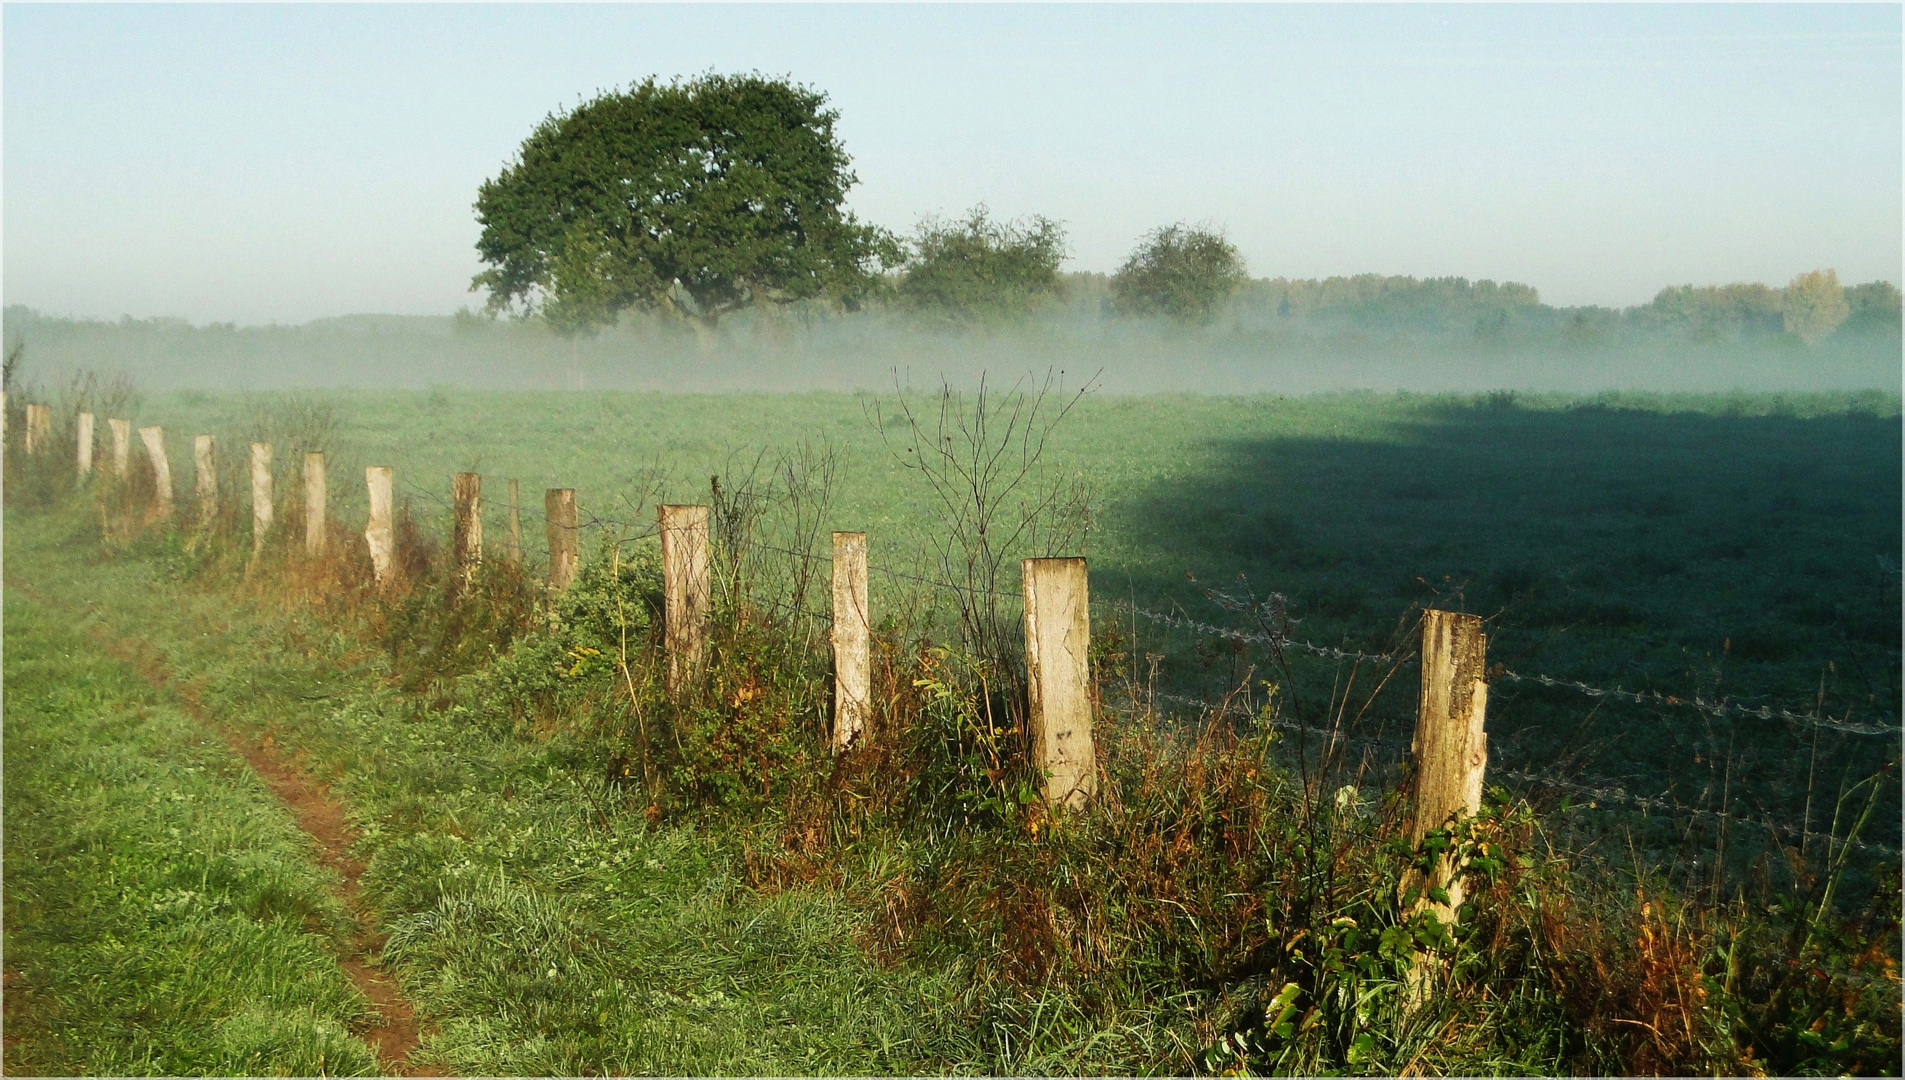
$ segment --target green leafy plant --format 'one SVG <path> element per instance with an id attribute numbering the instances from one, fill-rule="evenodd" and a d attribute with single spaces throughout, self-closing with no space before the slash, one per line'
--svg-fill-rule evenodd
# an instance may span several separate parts
<path id="1" fill-rule="evenodd" d="M 1136 315 L 1162 315 L 1185 322 L 1209 322 L 1249 276 L 1239 250 L 1218 230 L 1179 222 L 1153 230 L 1145 236 L 1110 281 L 1114 309 L 1121 313 Z"/>
<path id="2" fill-rule="evenodd" d="M 962 220 L 949 221 L 929 216 L 918 224 L 896 293 L 900 304 L 916 312 L 960 323 L 1019 319 L 1030 314 L 1042 301 L 1058 297 L 1062 289 L 1057 269 L 1067 255 L 1065 228 L 1044 216 L 1008 221 L 994 220 L 985 204 L 973 207 Z"/>

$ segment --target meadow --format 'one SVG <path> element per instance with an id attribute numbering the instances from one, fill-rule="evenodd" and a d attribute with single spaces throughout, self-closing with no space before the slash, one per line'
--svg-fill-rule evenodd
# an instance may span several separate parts
<path id="1" fill-rule="evenodd" d="M 1493 660 L 1513 670 L 1608 687 L 1818 711 L 1853 721 L 1895 718 L 1899 684 L 1900 425 L 1897 396 L 1871 392 L 1801 395 L 1428 395 L 1353 392 L 1295 397 L 1085 396 L 1054 430 L 1041 465 L 1047 480 L 1079 480 L 1090 490 L 1090 529 L 1068 554 L 1088 555 L 1099 609 L 1123 605 L 1249 628 L 1205 597 L 1208 590 L 1283 594 L 1301 639 L 1380 652 L 1413 610 L 1434 605 L 1487 616 Z M 651 527 L 656 502 L 707 502 L 709 477 L 744 472 L 801 444 L 831 447 L 838 469 L 824 528 L 868 531 L 875 566 L 942 581 L 933 543 L 943 512 L 907 458 L 900 394 L 707 395 L 433 392 L 307 394 L 293 399 L 334 409 L 332 500 L 346 520 L 363 520 L 362 465 L 391 464 L 422 521 L 444 533 L 451 472 L 484 474 L 487 536 L 505 532 L 504 480 L 520 480 L 531 547 L 540 548 L 540 491 L 572 486 L 584 514 L 616 523 L 592 535 Z M 1489 722 L 1498 762 L 1526 771 L 1564 754 L 1567 768 L 1694 805 L 1731 757 L 1765 810 L 1790 811 L 1812 731 L 1774 723 L 1741 733 L 1680 710 L 1640 708 L 1521 686 L 1501 686 Z M 1195 636 L 1122 615 L 1133 654 L 1161 653 L 1165 685 L 1193 694 L 1224 693 L 1242 670 L 1232 656 L 1219 660 Z M 164 418 L 180 461 L 190 433 L 258 431 L 278 398 L 188 391 L 154 397 L 140 415 Z M 875 575 L 875 603 L 893 611 L 918 606 L 916 581 Z M 1406 685 L 1375 710 L 1393 720 L 1413 713 Z M 280 452 L 280 485 L 295 485 L 295 464 Z M 933 408 L 929 388 L 904 391 L 916 408 Z"/>
<path id="2" fill-rule="evenodd" d="M 230 725 L 270 731 L 348 796 L 364 832 L 367 890 L 394 931 L 386 956 L 436 1025 L 431 1060 L 469 1071 L 1732 1069 L 1755 1060 L 1625 1042 L 1595 1012 L 1622 995 L 1659 995 L 1659 978 L 1583 991 L 1503 941 L 1522 941 L 1512 902 L 1497 911 L 1487 988 L 1431 1021 L 1411 1021 L 1393 996 L 1394 944 L 1341 937 L 1394 917 L 1380 887 L 1388 809 L 1335 802 L 1328 858 L 1298 831 L 1243 857 L 1228 825 L 1194 844 L 1181 893 L 1119 877 L 1101 890 L 1129 907 L 1094 909 L 1089 881 L 1199 815 L 1312 818 L 1307 779 L 1286 791 L 1237 763 L 1274 761 L 1297 776 L 1306 755 L 1250 717 L 1326 724 L 1333 709 L 1374 745 L 1406 743 L 1414 707 L 1414 670 L 1367 690 L 1374 667 L 1313 656 L 1278 657 L 1144 612 L 1238 630 L 1292 619 L 1298 640 L 1401 653 L 1424 606 L 1483 614 L 1497 670 L 1489 702 L 1491 780 L 1502 779 L 1501 828 L 1531 828 L 1528 896 L 1545 875 L 1619 867 L 1610 896 L 1568 878 L 1632 945 L 1622 894 L 1680 895 L 1675 933 L 1700 946 L 1667 966 L 1719 964 L 1714 1000 L 1735 1000 L 1763 938 L 1702 920 L 1750 895 L 1762 902 L 1822 881 L 1806 865 L 1808 842 L 1821 841 L 1847 913 L 1877 958 L 1896 957 L 1895 878 L 1871 848 L 1848 864 L 1844 799 L 1878 791 L 1861 839 L 1898 845 L 1900 410 L 1896 394 L 1084 396 L 1054 428 L 1034 472 L 1039 491 L 1076 492 L 1063 553 L 1090 557 L 1095 623 L 1107 686 L 1141 687 L 1109 709 L 1109 768 L 1134 815 L 1049 839 L 1007 810 L 969 810 L 957 829 L 912 816 L 968 796 L 936 760 L 875 765 L 905 779 L 912 802 L 843 816 L 812 810 L 813 659 L 777 659 L 811 638 L 734 615 L 738 715 L 766 679 L 766 700 L 794 727 L 759 729 L 771 762 L 733 764 L 718 745 L 687 748 L 675 803 L 645 799 L 616 777 L 631 729 L 576 724 L 590 712 L 637 714 L 648 691 L 629 676 L 631 701 L 566 697 L 529 677 L 547 663 L 533 627 L 487 640 L 468 616 L 458 629 L 427 588 L 408 606 L 348 609 L 354 586 L 283 593 L 177 538 L 100 536 L 98 507 L 46 483 L 40 508 L 22 516 L 37 480 L 10 475 L 8 579 L 84 597 L 112 632 L 144 634 L 213 691 L 207 698 Z M 391 465 L 423 539 L 442 539 L 450 473 L 483 474 L 492 552 L 505 534 L 504 480 L 520 480 L 530 578 L 539 572 L 541 490 L 575 487 L 597 574 L 579 596 L 625 595 L 599 544 L 650 531 L 655 503 L 710 501 L 711 478 L 766 491 L 791 461 L 830 462 L 820 514 L 799 528 L 767 520 L 762 541 L 819 551 L 826 529 L 866 530 L 878 617 L 902 653 L 913 640 L 956 637 L 946 615 L 943 510 L 909 462 L 900 393 L 151 392 L 136 402 L 133 420 L 165 425 L 175 484 L 189 503 L 190 435 L 215 432 L 226 465 L 228 506 L 239 506 L 236 460 L 244 441 L 278 444 L 278 489 L 294 501 L 296 450 L 322 448 L 330 457 L 331 514 L 362 528 L 362 466 Z M 1335 952 L 1309 960 L 1267 913 L 1250 930 L 1224 888 L 1279 896 L 1290 859 L 1365 883 L 1283 901 L 1277 917 L 1328 928 Z M 1510 675 L 1774 707 L 1840 726 L 1588 696 Z M 1875 1067 L 1870 1024 L 1821 1049 L 1788 1032 L 1776 1068 Z M 894 693 L 958 682 L 922 652 Z M 1286 973 L 1316 1004 L 1284 1031 Z M 1763 1042 L 1789 1021 L 1740 1005 Z M 1124 952 L 1066 920 L 1105 918 Z M 1364 985 L 1375 1013 L 1324 1000 Z M 1203 913 L 1188 923 L 1144 914 L 1176 904 Z M 1248 701 L 1228 736 L 1217 701 Z M 1405 776 L 1380 754 L 1374 791 Z M 931 386 L 909 398 L 933 432 Z M 1027 931 L 1031 888 L 1049 928 Z M 550 638 L 583 668 L 582 639 Z"/>

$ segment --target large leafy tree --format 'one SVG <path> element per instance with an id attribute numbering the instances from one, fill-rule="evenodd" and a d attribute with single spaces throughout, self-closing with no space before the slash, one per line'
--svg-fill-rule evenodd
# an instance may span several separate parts
<path id="1" fill-rule="evenodd" d="M 651 79 L 622 92 L 609 92 L 540 123 L 500 175 L 482 185 L 475 207 L 482 231 L 476 247 L 488 268 L 475 276 L 471 287 L 487 290 L 489 310 L 541 314 L 555 329 L 571 332 L 612 324 L 623 309 L 671 311 L 710 329 L 726 314 L 756 302 L 786 303 L 821 298 L 852 306 L 880 283 L 879 267 L 899 263 L 899 246 L 887 233 L 857 221 L 842 205 L 855 179 L 822 92 L 758 75 L 710 76 L 664 84 Z"/>
<path id="2" fill-rule="evenodd" d="M 964 219 L 949 221 L 930 216 L 919 223 L 905 271 L 897 287 L 898 299 L 906 308 L 959 321 L 1022 317 L 1040 302 L 1061 292 L 1058 268 L 1068 252 L 1063 226 L 1042 216 L 1008 221 L 993 219 L 983 203 L 973 208 Z"/>
<path id="3" fill-rule="evenodd" d="M 1247 278 L 1246 267 L 1236 247 L 1219 231 L 1178 223 L 1156 229 L 1145 236 L 1110 281 L 1114 306 L 1121 313 L 1139 315 L 1166 315 L 1183 321 L 1208 321 Z"/>

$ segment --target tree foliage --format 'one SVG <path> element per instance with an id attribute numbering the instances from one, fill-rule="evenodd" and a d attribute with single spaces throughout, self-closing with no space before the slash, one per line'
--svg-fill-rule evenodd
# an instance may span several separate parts
<path id="1" fill-rule="evenodd" d="M 1797 335 L 1809 345 L 1815 345 L 1834 333 L 1850 316 L 1850 308 L 1845 293 L 1833 269 L 1801 274 L 1795 277 L 1783 293 L 1781 309 L 1784 329 Z"/>
<path id="2" fill-rule="evenodd" d="M 1898 287 L 1882 280 L 1845 288 L 1845 293 L 1850 315 L 1840 330 L 1863 333 L 1886 332 L 1897 335 L 1901 330 L 1901 293 Z"/>
<path id="3" fill-rule="evenodd" d="M 1631 309 L 1633 319 L 1639 327 L 1699 339 L 1729 339 L 1750 334 L 1779 333 L 1783 326 L 1781 290 L 1759 283 L 1738 282 L 1726 285 L 1697 287 L 1690 285 L 1663 288 L 1649 304 Z"/>
<path id="4" fill-rule="evenodd" d="M 1068 253 L 1063 226 L 1043 216 L 1001 222 L 993 219 L 984 204 L 974 207 L 962 221 L 947 221 L 932 216 L 920 221 L 896 294 L 904 306 L 962 321 L 1026 315 L 1043 299 L 1061 292 L 1058 268 Z"/>
<path id="5" fill-rule="evenodd" d="M 487 290 L 490 311 L 540 312 L 555 329 L 571 332 L 612 324 L 623 309 L 669 311 L 712 327 L 723 315 L 750 304 L 827 298 L 851 307 L 879 283 L 877 267 L 899 262 L 898 246 L 884 231 L 859 223 L 842 205 L 855 179 L 822 92 L 760 75 L 711 76 L 663 85 L 652 79 L 548 117 L 525 140 L 515 161 L 481 187 L 475 207 L 483 231 L 476 247 L 488 268 L 475 276 L 471 287 Z"/>
<path id="6" fill-rule="evenodd" d="M 1537 289 L 1521 283 L 1451 277 L 1421 279 L 1413 277 L 1365 274 L 1317 279 L 1262 279 L 1245 282 L 1240 289 L 1236 307 L 1253 315 L 1273 314 L 1277 320 L 1330 333 L 1348 330 L 1474 336 L 1496 336 L 1554 309 L 1542 307 Z"/>
<path id="7" fill-rule="evenodd" d="M 1209 321 L 1248 277 L 1246 267 L 1236 247 L 1219 231 L 1178 222 L 1149 232 L 1110 280 L 1114 307 L 1121 313 L 1139 315 L 1164 315 L 1183 321 Z"/>

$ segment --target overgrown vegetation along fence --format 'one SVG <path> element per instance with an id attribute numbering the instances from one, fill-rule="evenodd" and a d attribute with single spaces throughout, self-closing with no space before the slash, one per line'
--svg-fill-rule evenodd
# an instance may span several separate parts
<path id="1" fill-rule="evenodd" d="M 709 505 L 659 505 L 654 524 L 583 514 L 572 489 L 549 489 L 539 516 L 509 486 L 507 558 L 486 567 L 480 475 L 457 473 L 447 501 L 426 487 L 405 489 L 442 506 L 453 521 L 441 592 L 452 618 L 493 627 L 528 625 L 532 608 L 621 633 L 619 656 L 571 636 L 538 662 L 573 676 L 595 662 L 614 668 L 635 722 L 614 731 L 610 756 L 655 816 L 669 786 L 711 805 L 778 802 L 784 832 L 750 872 L 766 885 L 810 878 L 882 813 L 948 847 L 897 879 L 880 936 L 886 947 L 991 947 L 1007 981 L 1145 971 L 1171 982 L 1260 988 L 1197 1067 L 1408 1063 L 1383 1056 L 1380 1011 L 1349 1003 L 1381 986 L 1398 1029 L 1428 999 L 1477 1002 L 1503 991 L 1505 977 L 1551 979 L 1581 996 L 1554 1005 L 1591 1038 L 1569 1051 L 1614 1069 L 1752 1066 L 1752 1046 L 1719 1053 L 1715 1023 L 1680 978 L 1701 970 L 1692 922 L 1670 930 L 1645 903 L 1638 910 L 1657 970 L 1584 975 L 1609 955 L 1557 965 L 1573 906 L 1538 891 L 1519 909 L 1509 879 L 1531 888 L 1566 868 L 1532 854 L 1533 819 L 1504 792 L 1489 796 L 1489 687 L 1516 683 L 1716 718 L 1804 723 L 1839 738 L 1896 738 L 1899 728 L 1781 707 L 1599 687 L 1490 665 L 1480 618 L 1436 609 L 1420 614 L 1420 639 L 1377 651 L 1306 642 L 1291 635 L 1281 599 L 1210 598 L 1257 624 L 1242 630 L 1128 604 L 1107 607 L 1096 642 L 1083 559 L 1025 559 L 1020 587 L 951 582 L 878 564 L 876 536 L 835 532 L 831 556 L 765 543 L 750 532 L 759 512 L 713 481 Z M 1851 850 L 1898 852 L 1859 839 L 1886 781 L 1879 773 L 1839 793 L 1830 828 L 1755 818 L 1731 809 L 1673 808 L 1725 822 L 1760 821 L 1776 847 L 1782 836 L 1825 844 L 1808 896 L 1790 916 L 1797 928 L 1769 971 L 1753 1039 L 1775 1031 L 1805 1060 L 1835 1064 L 1872 1051 L 1865 1004 L 1786 1018 L 1803 992 L 1776 968 L 1815 945 Z M 392 468 L 367 467 L 364 545 L 339 543 L 343 526 L 328 511 L 325 454 L 307 451 L 302 472 L 303 563 L 322 563 L 365 595 L 414 590 L 431 565 L 428 541 L 396 495 Z M 868 596 L 871 575 L 954 595 L 964 613 L 998 600 L 1021 606 L 1022 651 L 1009 656 L 916 645 L 912 658 Z M 1241 679 L 1221 697 L 1172 695 L 1131 664 L 1136 620 L 1261 650 L 1279 685 Z M 831 722 L 815 742 L 834 762 L 790 751 L 786 727 L 759 726 L 758 706 L 796 712 L 772 665 L 815 643 L 791 627 L 810 617 L 829 630 Z M 147 427 L 145 461 L 125 463 L 129 422 L 112 418 L 116 470 L 99 485 L 106 535 L 162 521 L 171 500 L 161 430 Z M 1377 687 L 1359 700 L 1334 690 L 1323 720 L 1281 708 L 1295 654 L 1375 673 Z M 682 718 L 713 710 L 725 718 L 692 760 L 680 749 L 663 778 L 648 714 L 649 688 Z M 740 567 L 749 550 L 783 556 L 791 581 L 831 566 L 831 610 L 809 610 L 802 583 L 779 595 L 752 592 Z M 213 437 L 194 440 L 198 515 L 175 536 L 235 531 L 237 506 L 220 504 Z M 271 443 L 250 445 L 253 569 L 277 537 Z M 1654 810 L 1672 801 L 1628 794 L 1615 780 L 1496 768 L 1493 777 Z M 1419 668 L 1409 742 L 1358 725 L 1398 671 Z M 542 519 L 547 576 L 526 589 L 520 518 Z M 1361 790 L 1372 769 L 1402 761 L 1398 799 L 1372 814 Z M 1648 1039 L 1594 1018 L 1624 994 L 1641 1004 Z M 1276 731 L 1295 736 L 1293 794 L 1268 780 Z M 1108 896 L 1123 905 L 1120 940 L 1090 925 Z M 38 405 L 24 425 L 43 464 L 51 419 Z M 656 664 L 639 673 L 628 644 L 631 628 L 655 642 Z M 630 544 L 655 540 L 652 598 L 644 585 Z M 1816 1047 L 1799 1033 L 1822 1018 L 1852 1033 Z M 1459 957 L 1480 935 L 1494 934 L 1492 967 Z M 1188 706 L 1199 723 L 1156 727 L 1163 705 Z M 1855 963 L 1842 972 L 1845 986 L 1886 986 Z M 601 534 L 600 555 L 583 570 L 580 533 Z M 1307 882 L 1310 873 L 1345 874 L 1346 893 Z M 1094 728 L 1096 720 L 1121 716 L 1154 726 Z M 552 691 L 517 685 L 510 708 Z M 1745 922 L 1726 925 L 1736 967 Z M 90 447 L 81 447 L 70 476 L 85 477 Z M 493 636 L 482 643 L 494 657 L 512 644 Z M 1668 1021 L 1686 1028 L 1686 1040 L 1659 1034 Z M 629 601 L 652 605 L 653 617 L 620 609 Z M 990 939 L 965 926 L 982 914 Z"/>
<path id="2" fill-rule="evenodd" d="M 1025 588 L 985 590 L 1025 605 L 1024 682 L 1031 694 L 1032 756 L 1050 802 L 1081 803 L 1095 784 L 1095 769 L 1080 763 L 1090 757 L 1090 671 L 1074 663 L 1056 683 L 1039 658 L 1089 654 L 1090 614 L 1082 560 L 1024 560 Z M 632 521 L 579 514 L 574 489 L 548 489 L 542 516 L 547 546 L 531 549 L 546 558 L 548 590 L 559 593 L 573 582 L 581 557 L 581 535 L 586 529 L 614 535 L 618 545 L 654 536 L 660 539 L 663 586 L 663 637 L 671 690 L 683 688 L 702 662 L 711 607 L 708 507 L 660 505 L 654 529 L 637 529 Z M 873 618 L 865 582 L 870 571 L 904 583 L 957 594 L 971 588 L 868 563 L 866 533 L 834 533 L 832 558 L 755 541 L 753 546 L 785 557 L 829 564 L 834 601 L 828 620 L 835 681 L 831 741 L 837 752 L 847 751 L 865 730 Z M 1858 723 L 1823 715 L 1820 705 L 1805 709 L 1598 686 L 1542 674 L 1522 674 L 1495 663 L 1480 685 L 1524 682 L 1632 704 L 1691 710 L 1709 717 L 1776 720 L 1842 735 L 1897 739 L 1902 731 L 1895 715 L 1883 723 Z M 1670 798 L 1633 793 L 1614 778 L 1583 775 L 1567 777 L 1498 768 L 1497 777 L 1650 811 L 1667 810 L 1717 821 L 1758 825 L 1771 834 L 1898 855 L 1897 847 L 1814 831 L 1811 822 L 1687 806 Z M 1306 642 L 1282 633 L 1228 627 L 1133 605 L 1124 608 L 1131 617 L 1217 639 L 1344 662 L 1400 666 L 1420 663 L 1418 654 L 1369 651 Z M 480 474 L 459 472 L 452 479 L 450 501 L 410 484 L 406 490 L 442 505 L 452 513 L 452 546 L 460 572 L 467 580 L 481 562 L 484 548 Z M 365 470 L 369 517 L 363 534 L 376 583 L 388 579 L 394 552 L 392 468 L 372 465 Z M 304 551 L 321 556 L 328 536 L 326 454 L 306 452 L 302 472 Z M 261 548 L 274 525 L 272 445 L 250 445 L 253 551 Z M 153 485 L 144 521 L 166 520 L 173 512 L 172 486 L 161 426 L 139 428 Z M 195 485 L 200 526 L 218 518 L 218 482 L 214 435 L 195 435 Z M 24 406 L 23 452 L 33 455 L 51 452 L 52 408 L 33 402 Z M 82 411 L 75 416 L 75 477 L 92 475 L 95 416 Z M 520 568 L 523 554 L 518 480 L 508 480 L 508 559 Z M 131 421 L 109 417 L 116 477 L 128 476 Z M 1418 726 L 1430 714 L 1431 686 L 1444 686 L 1442 664 L 1422 664 Z M 1037 573 L 1064 602 L 1043 618 L 1031 600 Z M 1157 692 L 1152 697 L 1207 713 L 1224 703 Z M 1065 722 L 1046 729 L 1040 720 L 1042 698 L 1064 703 Z M 1218 607 L 1250 613 L 1255 606 L 1207 591 Z M 1419 726 L 1409 749 L 1418 761 L 1433 755 Z M 1451 613 L 1427 610 L 1424 614 L 1424 641 Z M 1486 740 L 1477 711 L 1474 757 L 1486 761 Z M 1466 809 L 1471 815 L 1479 805 L 1480 771 Z M 1060 579 L 1046 563 L 1076 562 Z M 1082 752 L 1066 744 L 1073 730 L 1081 731 Z M 1037 632 L 1046 623 L 1073 629 Z M 1344 732 L 1305 731 L 1345 739 Z"/>

